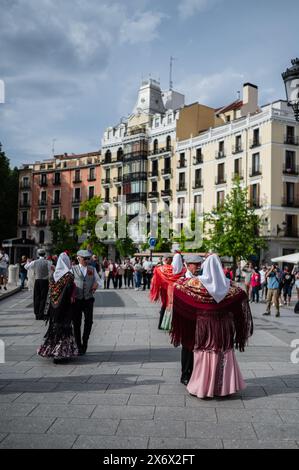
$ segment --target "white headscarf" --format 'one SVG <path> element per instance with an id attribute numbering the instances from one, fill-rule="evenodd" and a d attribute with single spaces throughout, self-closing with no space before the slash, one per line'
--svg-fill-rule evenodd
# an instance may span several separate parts
<path id="1" fill-rule="evenodd" d="M 59 255 L 59 256 L 55 270 L 54 274 L 53 275 L 55 282 L 58 282 L 59 279 L 66 274 L 66 273 L 71 271 L 71 262 L 69 256 L 64 252 Z"/>
<path id="2" fill-rule="evenodd" d="M 179 274 L 182 270 L 184 265 L 183 264 L 182 257 L 180 253 L 176 253 L 173 258 L 172 264 L 173 270 L 173 274 Z"/>
<path id="3" fill-rule="evenodd" d="M 230 279 L 226 278 L 222 268 L 221 262 L 219 257 L 215 254 L 209 256 L 204 262 L 202 266 L 203 272 L 198 278 L 207 290 L 217 303 L 221 302 L 227 294 L 229 290 L 230 286 Z"/>

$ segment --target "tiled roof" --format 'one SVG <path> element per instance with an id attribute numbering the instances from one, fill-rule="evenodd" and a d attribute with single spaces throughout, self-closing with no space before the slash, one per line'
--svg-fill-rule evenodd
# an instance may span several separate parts
<path id="1" fill-rule="evenodd" d="M 234 110 L 240 109 L 243 105 L 243 101 L 239 100 L 237 100 L 225 106 L 224 107 L 215 109 L 215 110 L 217 114 L 221 114 L 229 111 Z"/>

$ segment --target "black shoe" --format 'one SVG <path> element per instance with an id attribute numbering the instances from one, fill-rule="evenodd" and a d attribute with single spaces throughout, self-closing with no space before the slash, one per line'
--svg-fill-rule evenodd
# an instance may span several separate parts
<path id="1" fill-rule="evenodd" d="M 268 312 L 263 313 L 264 317 L 266 315 L 270 315 L 270 313 Z"/>
<path id="2" fill-rule="evenodd" d="M 87 349 L 87 343 L 86 343 L 82 345 L 81 350 L 82 354 L 84 355 L 86 353 Z"/>
<path id="3" fill-rule="evenodd" d="M 7 290 L 7 288 L 8 287 L 4 286 L 4 290 Z"/>
<path id="4" fill-rule="evenodd" d="M 186 386 L 187 386 L 187 385 L 189 381 L 189 379 L 184 377 L 181 377 L 180 382 Z"/>

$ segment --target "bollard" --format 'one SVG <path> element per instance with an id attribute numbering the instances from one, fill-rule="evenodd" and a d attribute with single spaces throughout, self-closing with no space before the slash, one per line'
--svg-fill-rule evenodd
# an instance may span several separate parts
<path id="1" fill-rule="evenodd" d="M 8 272 L 8 284 L 13 286 L 17 286 L 18 284 L 18 273 L 19 269 L 18 265 L 9 265 Z"/>

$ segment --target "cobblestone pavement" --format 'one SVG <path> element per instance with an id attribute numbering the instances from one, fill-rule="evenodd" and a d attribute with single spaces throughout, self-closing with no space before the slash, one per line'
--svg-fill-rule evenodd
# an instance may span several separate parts
<path id="1" fill-rule="evenodd" d="M 97 292 L 93 330 L 87 355 L 75 359 L 67 364 L 55 365 L 50 360 L 37 357 L 36 350 L 45 331 L 44 323 L 34 320 L 31 295 L 26 290 L 0 302 L 0 337 L 6 344 L 6 362 L 0 365 L 0 448 L 121 448 L 125 449 L 144 448 L 154 449 L 229 448 L 299 448 L 299 365 L 290 362 L 291 341 L 299 337 L 299 315 L 295 315 L 291 308 L 283 309 L 281 318 L 262 316 L 266 304 L 253 305 L 255 332 L 245 353 L 236 354 L 247 385 L 246 389 L 230 398 L 200 400 L 190 396 L 180 381 L 180 349 L 172 348 L 167 334 L 157 329 L 158 306 L 149 303 L 147 293 L 124 289 Z"/>

